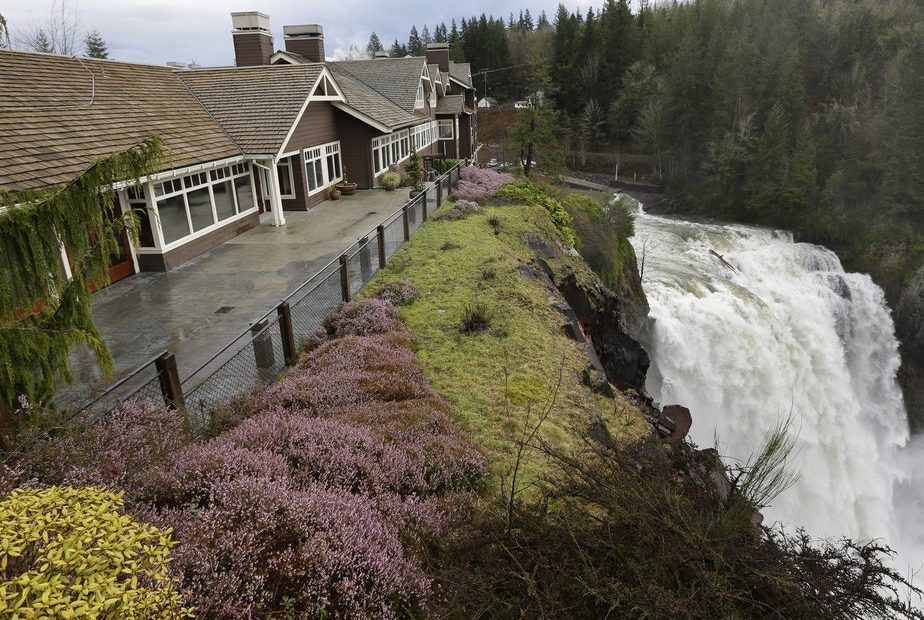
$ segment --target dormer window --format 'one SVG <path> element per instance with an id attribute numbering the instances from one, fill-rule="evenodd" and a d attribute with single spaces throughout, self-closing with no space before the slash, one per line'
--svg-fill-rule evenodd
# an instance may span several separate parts
<path id="1" fill-rule="evenodd" d="M 419 109 L 424 108 L 424 100 L 425 102 L 424 93 L 424 89 L 422 81 L 418 86 L 418 90 L 415 103 L 415 109 Z"/>

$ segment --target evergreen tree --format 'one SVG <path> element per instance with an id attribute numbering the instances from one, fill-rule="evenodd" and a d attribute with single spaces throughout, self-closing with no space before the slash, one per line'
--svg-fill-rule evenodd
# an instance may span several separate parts
<path id="1" fill-rule="evenodd" d="M 528 7 L 523 14 L 523 25 L 524 29 L 531 32 L 534 28 L 533 20 L 530 13 Z"/>
<path id="2" fill-rule="evenodd" d="M 450 48 L 450 59 L 455 62 L 465 62 L 465 56 L 463 47 L 461 34 L 457 26 L 456 20 L 452 18 L 450 30 L 448 37 L 448 41 Z"/>
<path id="3" fill-rule="evenodd" d="M 108 47 L 98 31 L 94 29 L 86 34 L 84 41 L 85 53 L 87 57 L 94 58 L 99 58 L 103 59 L 108 58 Z"/>
<path id="4" fill-rule="evenodd" d="M 34 51 L 44 53 L 53 53 L 54 49 L 47 35 L 43 29 L 40 29 L 35 36 L 34 46 Z"/>
<path id="5" fill-rule="evenodd" d="M 370 35 L 368 43 L 366 47 L 366 52 L 369 57 L 374 57 L 376 53 L 384 51 L 384 48 L 376 32 L 373 31 Z"/>
<path id="6" fill-rule="evenodd" d="M 751 166 L 748 172 L 747 199 L 746 208 L 754 215 L 761 217 L 771 215 L 783 187 L 789 161 L 789 130 L 786 113 L 781 104 L 777 103 L 771 109 L 764 124 L 762 133 L 757 142 Z"/>
<path id="7" fill-rule="evenodd" d="M 424 49 L 425 50 L 427 44 L 434 42 L 427 26 L 425 24 L 421 33 L 421 38 Z"/>
<path id="8" fill-rule="evenodd" d="M 435 28 L 434 39 L 435 42 L 440 42 L 444 43 L 448 42 L 448 32 L 445 23 L 441 23 L 440 25 Z"/>
<path id="9" fill-rule="evenodd" d="M 550 26 L 545 10 L 542 10 L 539 17 L 537 24 L 537 29 L 542 29 Z"/>
<path id="10" fill-rule="evenodd" d="M 424 52 L 423 42 L 417 31 L 416 26 L 412 26 L 410 32 L 406 49 L 408 54 L 412 56 L 421 56 Z"/>
<path id="11" fill-rule="evenodd" d="M 407 56 L 408 52 L 407 48 L 403 45 L 402 46 L 396 38 L 393 44 L 389 51 L 389 56 L 395 58 L 399 58 Z"/>

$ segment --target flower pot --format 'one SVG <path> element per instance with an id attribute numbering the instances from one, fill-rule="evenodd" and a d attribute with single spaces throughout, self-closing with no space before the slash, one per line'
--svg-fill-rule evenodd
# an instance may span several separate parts
<path id="1" fill-rule="evenodd" d="M 331 200 L 339 200 L 341 197 L 341 190 L 337 190 L 335 191 L 330 192 L 329 196 Z"/>
<path id="2" fill-rule="evenodd" d="M 357 184 L 352 182 L 345 182 L 337 184 L 337 188 L 341 191 L 343 195 L 349 196 L 355 193 L 357 189 Z"/>
<path id="3" fill-rule="evenodd" d="M 390 185 L 386 185 L 384 186 L 385 190 L 390 192 L 395 190 L 395 187 Z"/>

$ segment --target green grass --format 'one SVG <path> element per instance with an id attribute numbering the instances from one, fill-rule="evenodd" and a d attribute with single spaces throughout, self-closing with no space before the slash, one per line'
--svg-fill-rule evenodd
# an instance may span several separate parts
<path id="1" fill-rule="evenodd" d="M 408 278 L 420 289 L 420 298 L 400 310 L 419 343 L 417 354 L 435 388 L 453 404 L 464 427 L 483 448 L 496 468 L 508 464 L 512 438 L 523 432 L 528 411 L 532 421 L 555 399 L 550 415 L 542 427 L 542 436 L 549 441 L 569 441 L 569 429 L 583 430 L 592 419 L 595 408 L 607 418 L 615 435 L 637 436 L 641 428 L 637 416 L 612 414 L 617 409 L 624 410 L 627 405 L 593 395 L 580 381 L 580 373 L 588 363 L 581 349 L 561 332 L 562 316 L 552 307 L 553 293 L 541 282 L 521 275 L 517 268 L 534 256 L 523 240 L 528 231 L 559 243 L 562 238 L 542 206 L 490 206 L 459 221 L 431 221 L 421 228 L 369 285 L 369 291 L 396 279 Z M 484 304 L 492 316 L 490 329 L 482 332 L 462 333 L 463 309 L 474 303 Z M 493 216 L 500 220 L 497 235 L 487 220 Z M 575 269 L 587 274 L 587 267 L 575 260 Z M 485 270 L 494 270 L 495 277 L 484 278 Z"/>

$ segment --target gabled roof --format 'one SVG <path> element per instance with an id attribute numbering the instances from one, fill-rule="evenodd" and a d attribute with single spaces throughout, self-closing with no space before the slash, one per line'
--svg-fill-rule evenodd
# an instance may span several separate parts
<path id="1" fill-rule="evenodd" d="M 241 155 L 241 151 L 201 106 L 169 67 L 134 64 L 104 60 L 78 59 L 55 55 L 2 51 L 0 55 L 0 165 L 0 188 L 7 190 L 35 189 L 69 182 L 99 159 L 127 149 L 156 134 L 164 141 L 167 152 L 161 169 L 165 170 Z"/>
<path id="2" fill-rule="evenodd" d="M 357 79 L 340 67 L 341 63 L 329 63 L 329 67 L 345 97 L 345 105 L 335 104 L 338 108 L 361 118 L 385 132 L 418 122 L 418 118 Z"/>
<path id="3" fill-rule="evenodd" d="M 445 92 L 445 83 L 440 72 L 438 64 L 428 64 L 428 70 L 431 80 L 435 86 L 438 86 L 437 92 L 441 97 Z"/>
<path id="4" fill-rule="evenodd" d="M 470 63 L 456 63 L 451 61 L 449 64 L 449 76 L 456 81 L 468 88 L 474 88 L 471 75 Z"/>
<path id="5" fill-rule="evenodd" d="M 438 100 L 435 112 L 437 115 L 444 114 L 462 114 L 464 110 L 464 95 L 447 95 Z"/>
<path id="6" fill-rule="evenodd" d="M 337 68 L 351 75 L 409 113 L 413 113 L 419 84 L 426 66 L 426 59 L 419 57 L 406 57 L 404 58 L 385 58 L 351 61 L 341 61 L 333 63 Z"/>
<path id="7" fill-rule="evenodd" d="M 327 73 L 324 63 L 262 66 L 234 68 L 200 69 L 181 72 L 177 74 L 208 111 L 225 129 L 246 154 L 276 154 L 282 149 L 293 125 L 299 120 L 308 99 L 323 73 Z"/>

